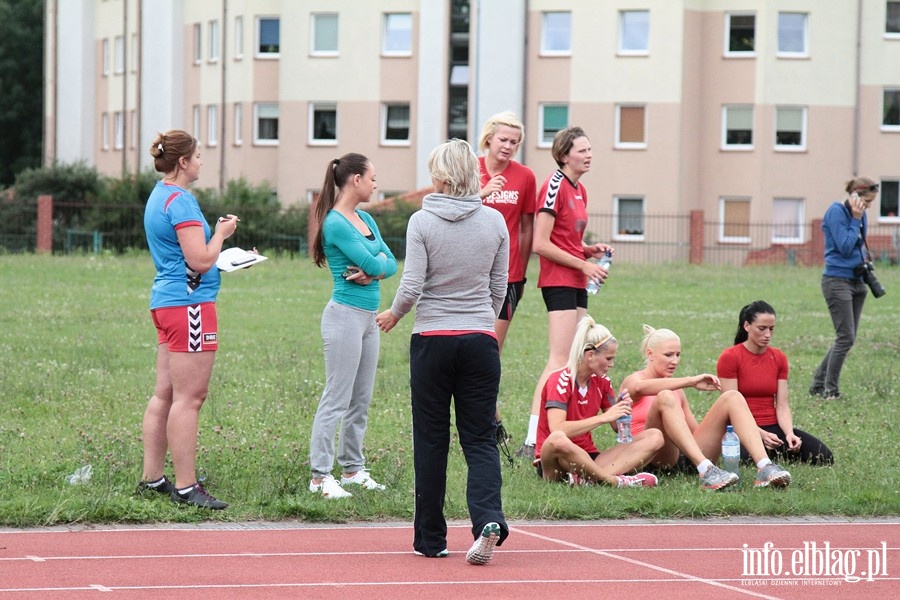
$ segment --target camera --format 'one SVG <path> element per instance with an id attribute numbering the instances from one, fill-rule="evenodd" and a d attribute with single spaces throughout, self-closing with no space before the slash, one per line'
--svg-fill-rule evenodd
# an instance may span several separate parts
<path id="1" fill-rule="evenodd" d="M 854 275 L 862 278 L 865 283 L 867 284 L 875 298 L 879 298 L 885 295 L 886 292 L 884 288 L 877 279 L 874 271 L 874 267 L 871 261 L 866 261 L 866 262 L 854 268 Z"/>

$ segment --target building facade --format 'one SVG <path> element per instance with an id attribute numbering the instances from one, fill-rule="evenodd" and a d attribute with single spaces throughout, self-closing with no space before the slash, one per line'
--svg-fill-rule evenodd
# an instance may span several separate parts
<path id="1" fill-rule="evenodd" d="M 508 109 L 522 115 L 527 133 L 518 157 L 543 180 L 555 167 L 549 151 L 554 132 L 568 125 L 582 125 L 592 141 L 593 166 L 583 180 L 589 192 L 589 213 L 606 216 L 590 223 L 591 235 L 626 248 L 673 239 L 676 218 L 697 210 L 718 224 L 708 243 L 729 245 L 804 244 L 810 240 L 809 223 L 843 194 L 843 182 L 858 173 L 881 181 L 881 193 L 871 214 L 872 229 L 886 235 L 897 229 L 900 158 L 900 0 L 601 0 L 203 0 L 49 0 L 46 11 L 46 162 L 83 160 L 112 175 L 150 168 L 149 144 L 158 130 L 184 128 L 200 139 L 205 166 L 198 186 L 221 188 L 231 178 L 271 183 L 283 205 L 309 202 L 320 187 L 328 161 L 347 152 L 362 152 L 374 160 L 381 194 L 402 193 L 429 185 L 426 160 L 432 147 L 450 136 L 477 142 L 483 120 Z"/>

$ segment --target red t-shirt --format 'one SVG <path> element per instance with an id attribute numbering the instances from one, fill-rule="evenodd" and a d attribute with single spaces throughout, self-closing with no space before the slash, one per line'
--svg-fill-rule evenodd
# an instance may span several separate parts
<path id="1" fill-rule="evenodd" d="M 508 279 L 509 283 L 517 283 L 525 280 L 525 266 L 521 259 L 519 248 L 519 232 L 521 217 L 525 214 L 534 214 L 536 195 L 536 180 L 533 171 L 529 168 L 511 159 L 501 174 L 507 179 L 502 190 L 494 192 L 483 200 L 483 204 L 499 211 L 503 216 L 509 232 L 509 268 Z M 482 188 L 492 178 L 485 168 L 485 156 L 480 156 L 479 161 Z"/>
<path id="2" fill-rule="evenodd" d="M 538 196 L 538 212 L 548 212 L 556 218 L 549 238 L 553 244 L 564 251 L 580 259 L 584 259 L 582 241 L 587 222 L 587 191 L 581 183 L 574 184 L 558 169 L 543 184 Z M 538 287 L 563 287 L 584 288 L 588 279 L 580 270 L 561 265 L 541 256 Z"/>
<path id="3" fill-rule="evenodd" d="M 742 343 L 723 350 L 717 362 L 717 376 L 723 379 L 737 379 L 738 391 L 743 394 L 758 426 L 762 426 L 776 424 L 775 399 L 779 380 L 787 380 L 789 368 L 785 354 L 777 348 L 767 347 L 762 355 L 750 352 Z"/>
<path id="4" fill-rule="evenodd" d="M 535 449 L 535 459 L 539 459 L 542 445 L 550 434 L 547 409 L 556 408 L 566 410 L 566 421 L 578 421 L 595 416 L 600 413 L 601 402 L 613 396 L 612 386 L 608 377 L 591 376 L 585 391 L 574 387 L 574 378 L 566 367 L 550 374 L 541 394 L 542 408 L 539 417 Z M 571 438 L 571 441 L 589 453 L 599 452 L 593 441 L 591 431 Z"/>

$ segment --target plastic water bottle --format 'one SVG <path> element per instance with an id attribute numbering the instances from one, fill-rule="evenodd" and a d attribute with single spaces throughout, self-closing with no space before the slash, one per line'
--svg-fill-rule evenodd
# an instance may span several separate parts
<path id="1" fill-rule="evenodd" d="M 608 251 L 598 260 L 598 265 L 604 268 L 608 272 L 612 262 L 612 253 Z M 604 283 L 598 282 L 592 279 L 589 279 L 585 289 L 588 293 L 592 295 L 597 293 Z"/>
<path id="2" fill-rule="evenodd" d="M 723 469 L 732 473 L 739 474 L 740 455 L 740 441 L 738 435 L 734 432 L 732 424 L 726 427 L 726 432 L 722 439 L 722 454 Z"/>
<path id="3" fill-rule="evenodd" d="M 630 414 L 628 415 L 624 415 L 616 420 L 617 434 L 617 443 L 628 443 L 632 442 L 631 424 L 632 418 Z M 617 401 L 622 401 L 622 395 L 620 395 Z"/>

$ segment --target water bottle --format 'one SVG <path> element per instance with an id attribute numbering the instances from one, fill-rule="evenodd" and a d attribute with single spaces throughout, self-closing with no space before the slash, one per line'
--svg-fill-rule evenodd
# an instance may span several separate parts
<path id="1" fill-rule="evenodd" d="M 738 435 L 735 433 L 732 425 L 726 426 L 726 432 L 722 439 L 722 454 L 723 469 L 739 475 L 740 453 L 740 441 Z"/>
<path id="2" fill-rule="evenodd" d="M 603 284 L 602 282 L 598 282 L 592 279 L 589 279 L 585 289 L 589 294 L 593 295 L 597 293 Z M 608 272 L 612 262 L 612 254 L 608 250 L 599 260 L 597 264 L 607 270 Z"/>
<path id="3" fill-rule="evenodd" d="M 628 443 L 632 442 L 631 423 L 632 418 L 630 414 L 618 418 L 616 421 L 617 433 L 617 443 Z M 620 395 L 617 401 L 622 401 L 622 395 Z"/>

